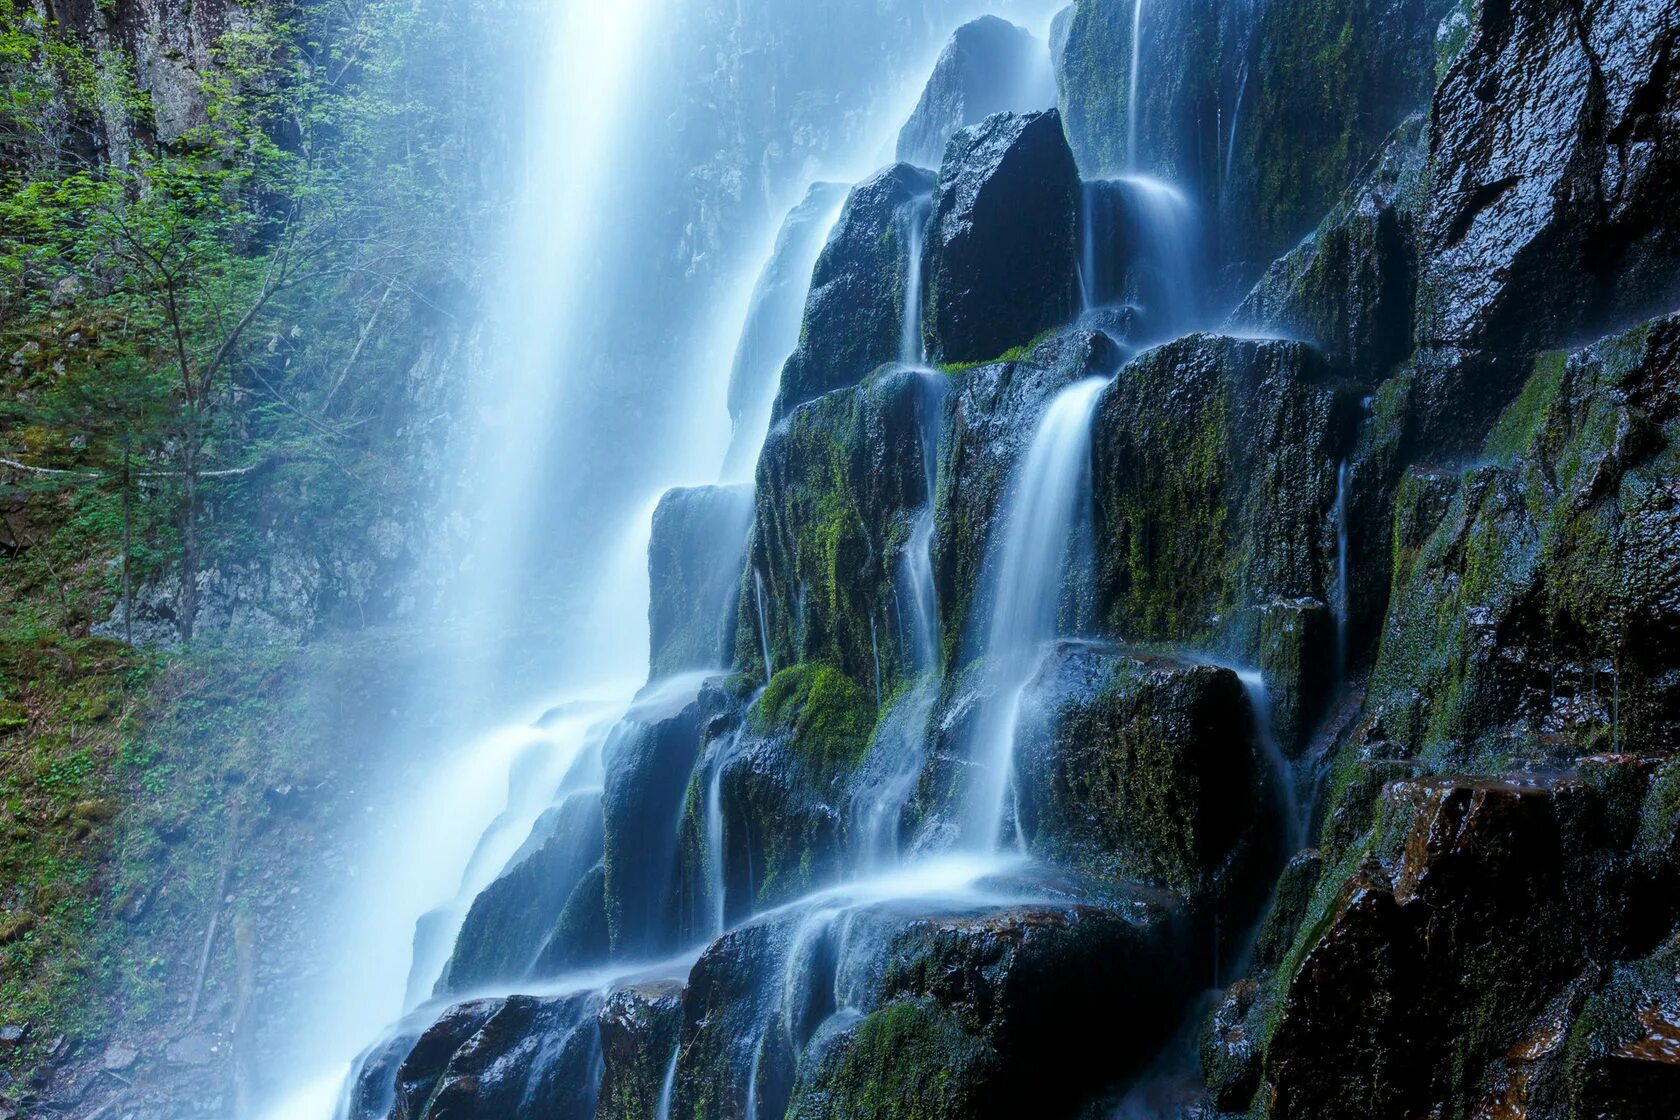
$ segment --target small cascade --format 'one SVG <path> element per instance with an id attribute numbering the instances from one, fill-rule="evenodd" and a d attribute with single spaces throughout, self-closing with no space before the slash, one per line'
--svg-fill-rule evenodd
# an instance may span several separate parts
<path id="1" fill-rule="evenodd" d="M 1336 678 L 1338 686 L 1346 682 L 1349 668 L 1350 591 L 1349 578 L 1349 508 L 1351 500 L 1351 469 L 1348 461 L 1344 458 L 1337 468 L 1337 494 L 1332 513 L 1336 536 L 1336 575 L 1331 604 L 1336 630 Z"/>
<path id="2" fill-rule="evenodd" d="M 1197 324 L 1201 315 L 1200 240 L 1195 209 L 1183 193 L 1162 181 L 1138 174 L 1090 181 L 1085 184 L 1080 273 L 1086 311 L 1129 305 L 1136 318 L 1136 342 L 1155 342 L 1176 337 Z"/>
<path id="3" fill-rule="evenodd" d="M 932 194 L 917 197 L 905 206 L 902 217 L 907 255 L 903 295 L 903 313 L 899 357 L 900 364 L 919 369 L 926 365 L 926 351 L 922 320 L 923 259 L 927 224 L 932 212 Z"/>
<path id="4" fill-rule="evenodd" d="M 656 1107 L 655 1120 L 671 1120 L 672 1106 L 675 1093 L 676 1077 L 681 1050 L 680 1041 L 673 1049 L 672 1057 L 662 1080 Z"/>
<path id="5" fill-rule="evenodd" d="M 1286 840 L 1289 852 L 1298 851 L 1305 843 L 1305 822 L 1294 771 L 1278 740 L 1269 690 L 1262 673 L 1255 670 L 1238 670 L 1237 674 L 1249 699 L 1256 720 L 1256 732 L 1261 747 L 1273 769 L 1280 786 L 1286 825 Z"/>
<path id="6" fill-rule="evenodd" d="M 1038 669 L 1045 644 L 1058 635 L 1058 617 L 1072 557 L 1081 553 L 1075 534 L 1090 531 L 1090 456 L 1092 416 L 1107 379 L 1087 378 L 1063 389 L 1051 403 L 1038 426 L 1000 520 L 1002 539 L 992 550 L 997 572 L 985 647 L 986 685 L 977 743 L 970 756 L 977 773 L 964 808 L 962 834 L 966 845 L 984 851 L 996 851 L 1003 835 L 1011 801 L 1016 724 L 1022 693 Z"/>
<path id="7" fill-rule="evenodd" d="M 900 858 L 900 828 L 926 759 L 928 730 L 939 692 L 938 674 L 928 673 L 890 707 L 883 718 L 853 794 L 850 818 L 850 845 L 853 865 L 864 872 L 881 872 L 897 864 Z"/>
<path id="8" fill-rule="evenodd" d="M 1135 170 L 1141 165 L 1139 147 L 1139 110 L 1140 80 L 1142 60 L 1142 33 L 1144 0 L 1135 0 L 1132 25 L 1132 42 L 1127 105 L 1127 155 L 1128 165 Z"/>
<path id="9" fill-rule="evenodd" d="M 755 568 L 753 574 L 755 589 L 756 612 L 766 681 L 774 676 L 775 670 L 772 653 L 766 592 L 761 571 Z"/>
<path id="10" fill-rule="evenodd" d="M 923 391 L 918 415 L 920 451 L 924 477 L 924 498 L 902 555 L 898 590 L 900 619 L 908 618 L 908 633 L 904 636 L 908 664 L 918 673 L 934 672 L 940 664 L 940 631 L 939 608 L 933 570 L 933 551 L 935 540 L 938 463 L 944 424 L 944 403 L 951 386 L 947 377 L 925 370 L 920 375 Z"/>

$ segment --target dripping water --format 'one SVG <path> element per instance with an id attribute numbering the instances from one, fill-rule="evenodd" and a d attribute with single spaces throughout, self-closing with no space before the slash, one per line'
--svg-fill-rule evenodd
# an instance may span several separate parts
<path id="1" fill-rule="evenodd" d="M 1278 740 L 1270 692 L 1262 673 L 1255 670 L 1238 670 L 1237 674 L 1248 697 L 1255 721 L 1255 729 L 1259 744 L 1278 782 L 1284 810 L 1288 851 L 1296 851 L 1303 847 L 1305 826 L 1293 769 Z"/>
<path id="2" fill-rule="evenodd" d="M 761 571 L 755 568 L 753 575 L 755 590 L 756 611 L 761 645 L 761 652 L 764 664 L 766 681 L 772 678 L 775 672 L 772 656 L 766 593 Z"/>

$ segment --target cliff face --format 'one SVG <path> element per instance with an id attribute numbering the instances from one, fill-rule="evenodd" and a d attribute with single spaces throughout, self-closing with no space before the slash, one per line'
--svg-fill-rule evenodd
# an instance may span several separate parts
<path id="1" fill-rule="evenodd" d="M 360 1058 L 346 1108 L 353 1120 L 783 1117 L 918 1120 L 1095 1113 L 1187 1117 L 1672 1117 L 1680 1087 L 1680 288 L 1680 9 L 1633 0 L 1077 2 L 1054 25 L 1058 109 L 965 119 L 951 96 L 974 30 L 953 40 L 907 136 L 937 170 L 896 163 L 853 188 L 813 271 L 752 485 L 672 490 L 659 505 L 650 555 L 654 676 L 663 679 L 600 742 L 593 762 L 477 900 L 432 992 L 456 1000 L 489 986 L 517 994 L 426 1012 Z M 695 187 L 677 254 L 702 275 L 799 160 L 847 131 L 800 96 L 758 104 L 747 89 L 787 91 L 815 47 L 785 42 L 776 10 L 741 26 L 701 5 L 684 16 L 718 52 L 680 71 L 695 103 L 674 134 Z M 77 24 L 146 57 L 161 10 L 120 8 Z M 192 83 L 153 69 L 159 133 L 193 117 Z M 200 4 L 170 26 L 187 58 L 200 22 L 237 17 Z M 844 105 L 880 90 L 852 72 L 829 90 Z M 989 859 L 980 877 L 945 881 L 950 854 Z M 746 158 L 784 117 L 796 139 Z M 922 24 L 912 5 L 869 32 Z"/>

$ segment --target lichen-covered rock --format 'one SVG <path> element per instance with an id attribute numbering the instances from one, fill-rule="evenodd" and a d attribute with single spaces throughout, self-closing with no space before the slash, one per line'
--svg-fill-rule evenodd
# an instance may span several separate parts
<path id="1" fill-rule="evenodd" d="M 991 1092 L 999 1076 L 997 1056 L 979 1039 L 963 1029 L 954 1014 L 929 1000 L 900 1000 L 871 1013 L 827 1043 L 803 1068 L 788 1116 L 793 1120 L 973 1120 L 994 1115 L 998 1105 Z"/>
<path id="2" fill-rule="evenodd" d="M 1263 755 L 1242 683 L 1230 669 L 1127 654 L 1087 644 L 1065 643 L 1052 652 L 1023 695 L 1016 742 L 1016 776 L 1022 825 L 1033 854 L 1094 872 L 1174 890 L 1201 907 L 1215 908 L 1240 921 L 1258 904 L 1282 820 L 1273 764 Z"/>
<path id="3" fill-rule="evenodd" d="M 1234 626 L 1242 609 L 1306 600 L 1328 605 L 1334 601 L 1338 543 L 1332 515 L 1338 497 L 1338 466 L 1349 438 L 1355 401 L 1334 383 L 1322 358 L 1305 343 L 1193 335 L 1139 356 L 1121 370 L 1098 404 L 1093 433 L 1098 611 L 1112 633 L 1134 640 L 1231 644 L 1231 639 L 1263 633 L 1251 621 Z M 1232 648 L 1232 654 L 1251 664 L 1259 660 L 1255 649 Z"/>
<path id="4" fill-rule="evenodd" d="M 959 666 L 977 654 L 978 634 L 970 632 L 989 544 L 1016 466 L 1027 449 L 1041 414 L 1059 390 L 1087 376 L 1112 373 L 1119 366 L 1123 351 L 1105 334 L 1081 328 L 1071 328 L 1053 333 L 1023 353 L 955 373 L 941 469 L 935 556 L 935 577 L 948 665 Z"/>
<path id="5" fill-rule="evenodd" d="M 1442 388 L 1450 400 L 1433 418 L 1456 451 L 1471 443 L 1516 391 L 1535 351 L 1672 306 L 1680 290 L 1680 226 L 1671 200 L 1680 171 L 1680 92 L 1670 63 L 1680 46 L 1680 11 L 1635 0 L 1602 0 L 1584 6 L 1564 0 L 1519 0 L 1509 4 L 1476 4 L 1466 46 L 1443 76 L 1434 101 L 1429 195 L 1423 223 L 1418 338 L 1470 351 Z"/>
<path id="6" fill-rule="evenodd" d="M 942 375 L 888 366 L 857 388 L 828 394 L 795 410 L 767 441 L 758 469 L 756 520 L 738 625 L 736 663 L 763 675 L 763 646 L 767 644 L 775 668 L 811 661 L 826 661 L 872 693 L 890 691 L 912 668 L 906 616 L 914 610 L 901 600 L 902 572 L 915 514 L 933 500 L 929 490 L 946 385 Z"/>
<path id="7" fill-rule="evenodd" d="M 799 405 L 835 389 L 855 385 L 876 368 L 900 355 L 905 308 L 913 303 L 904 291 L 913 241 L 911 224 L 925 216 L 920 205 L 935 190 L 932 174 L 902 162 L 885 169 L 854 188 L 812 274 L 798 347 L 784 366 L 773 415 L 781 419 Z"/>
<path id="8" fill-rule="evenodd" d="M 666 493 L 655 510 L 649 547 L 650 599 L 649 613 L 651 676 L 655 680 L 687 670 L 722 668 L 732 660 L 736 623 L 736 602 L 748 532 L 754 513 L 753 487 L 743 485 L 676 489 Z"/>
<path id="9" fill-rule="evenodd" d="M 923 167 L 938 168 L 951 137 L 964 127 L 977 124 L 996 113 L 1037 111 L 1052 107 L 1057 99 L 1047 46 L 1027 31 L 995 16 L 984 16 L 959 27 L 938 60 L 914 112 L 899 134 L 897 159 Z"/>
<path id="10" fill-rule="evenodd" d="M 1675 511 L 1675 481 L 1680 460 L 1680 318 L 1668 316 L 1570 355 L 1546 355 L 1487 441 L 1482 462 L 1462 474 L 1448 502 L 1437 475 L 1418 475 L 1397 504 L 1395 583 L 1368 704 L 1387 736 L 1435 764 L 1493 766 L 1505 758 L 1561 763 L 1598 749 L 1667 750 L 1680 724 L 1680 684 L 1672 677 L 1680 647 L 1680 521 Z"/>
<path id="11" fill-rule="evenodd" d="M 1304 241 L 1274 264 L 1228 319 L 1233 329 L 1276 333 L 1313 342 L 1334 366 L 1362 384 L 1374 385 L 1412 350 L 1412 312 L 1416 283 L 1416 229 L 1427 150 L 1426 120 L 1415 116 L 1399 128 L 1359 182 Z"/>
<path id="12" fill-rule="evenodd" d="M 1069 320 L 1077 308 L 1079 174 L 1062 130 L 1060 114 L 1053 111 L 1024 115 L 1000 114 L 958 133 L 947 150 L 940 171 L 926 253 L 925 333 L 935 358 L 948 363 L 990 360 Z"/>
<path id="13" fill-rule="evenodd" d="M 601 1007 L 598 1018 L 602 1058 L 602 1070 L 596 1114 L 597 1120 L 652 1120 L 656 1117 L 671 1062 L 675 1059 L 682 1019 L 682 985 L 676 981 L 655 981 L 614 991 Z"/>

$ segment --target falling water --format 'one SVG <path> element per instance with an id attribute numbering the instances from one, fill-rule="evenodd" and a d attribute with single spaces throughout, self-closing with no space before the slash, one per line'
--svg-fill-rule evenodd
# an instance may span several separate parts
<path id="1" fill-rule="evenodd" d="M 1142 54 L 1142 21 L 1144 0 L 1135 0 L 1132 27 L 1132 45 L 1127 106 L 1127 158 L 1129 166 L 1135 169 L 1140 166 L 1138 135 L 1140 78 Z"/>
<path id="2" fill-rule="evenodd" d="M 1261 747 L 1275 774 L 1284 803 L 1286 837 L 1290 851 L 1298 850 L 1304 843 L 1305 824 L 1293 770 L 1277 738 L 1270 693 L 1262 673 L 1254 670 L 1238 670 L 1237 674 L 1247 694 L 1255 720 L 1255 730 Z"/>
<path id="3" fill-rule="evenodd" d="M 906 273 L 903 282 L 903 314 L 899 358 L 900 363 L 915 368 L 922 368 L 927 361 L 922 321 L 923 258 L 925 246 L 926 227 L 932 208 L 932 194 L 917 197 L 905 206 L 902 220 L 905 226 L 905 241 L 907 249 Z"/>
<path id="4" fill-rule="evenodd" d="M 672 1057 L 662 1080 L 656 1107 L 655 1120 L 670 1120 L 678 1065 L 681 1054 L 680 1041 L 673 1049 Z"/>
<path id="5" fill-rule="evenodd" d="M 1094 180 L 1085 183 L 1080 273 L 1087 311 L 1127 302 L 1138 316 L 1136 341 L 1166 341 L 1197 325 L 1200 315 L 1200 240 L 1195 209 L 1183 193 L 1159 180 L 1140 175 L 1127 175 L 1112 179 Z"/>
<path id="6" fill-rule="evenodd" d="M 908 614 L 909 630 L 907 646 L 908 662 L 918 674 L 936 670 L 940 660 L 940 629 L 938 601 L 933 569 L 939 458 L 944 425 L 945 400 L 950 390 L 949 378 L 929 370 L 919 373 L 922 392 L 918 409 L 919 451 L 923 468 L 924 499 L 914 520 L 901 565 L 899 596 L 901 604 L 908 601 L 908 611 L 900 607 L 901 619 Z"/>
<path id="7" fill-rule="evenodd" d="M 1349 626 L 1350 604 L 1349 569 L 1349 515 L 1351 480 L 1351 469 L 1348 461 L 1344 458 L 1337 468 L 1337 494 L 1332 514 L 1336 533 L 1336 582 L 1334 587 L 1332 608 L 1336 627 L 1336 670 L 1338 683 L 1346 682 L 1349 660 Z"/>
<path id="8" fill-rule="evenodd" d="M 775 670 L 772 654 L 767 598 L 761 572 L 755 568 L 753 574 L 755 593 L 756 612 L 766 681 L 774 676 Z"/>
<path id="9" fill-rule="evenodd" d="M 1016 726 L 1022 694 L 1039 666 L 1045 644 L 1057 636 L 1059 608 L 1078 529 L 1089 531 L 1091 421 L 1106 379 L 1093 376 L 1066 387 L 1052 401 L 1039 424 L 999 522 L 1004 536 L 994 552 L 997 569 L 991 617 L 986 639 L 986 694 L 973 761 L 977 774 L 964 810 L 963 839 L 981 851 L 996 851 L 1003 833 L 1011 795 Z"/>

